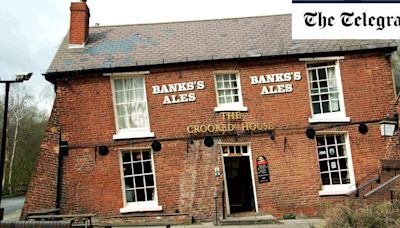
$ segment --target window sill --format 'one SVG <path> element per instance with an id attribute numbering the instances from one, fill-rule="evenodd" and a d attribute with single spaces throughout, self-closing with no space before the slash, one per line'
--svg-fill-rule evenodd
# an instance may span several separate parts
<path id="1" fill-rule="evenodd" d="M 155 136 L 154 132 L 146 131 L 139 131 L 135 132 L 124 132 L 113 135 L 113 139 L 116 140 L 125 139 L 142 138 L 150 138 L 155 137 Z"/>
<path id="2" fill-rule="evenodd" d="M 120 208 L 120 212 L 121 214 L 123 213 L 140 212 L 144 212 L 159 211 L 163 211 L 162 206 L 131 206 L 127 206 L 123 208 Z"/>
<path id="3" fill-rule="evenodd" d="M 240 111 L 244 112 L 248 111 L 248 108 L 243 106 L 224 106 L 226 107 L 222 106 L 224 107 L 215 107 L 214 110 L 216 112 L 233 111 Z"/>
<path id="4" fill-rule="evenodd" d="M 309 118 L 309 123 L 338 123 L 338 122 L 342 123 L 346 123 L 351 121 L 351 118 L 349 117 L 342 117 L 328 118 L 330 117 L 324 118 L 317 118 L 313 117 L 315 118 Z"/>
<path id="5" fill-rule="evenodd" d="M 319 196 L 328 196 L 345 195 L 349 195 L 353 193 L 356 189 L 356 186 L 354 185 L 350 185 L 352 186 L 343 186 L 328 188 L 324 189 L 320 191 L 319 192 Z"/>

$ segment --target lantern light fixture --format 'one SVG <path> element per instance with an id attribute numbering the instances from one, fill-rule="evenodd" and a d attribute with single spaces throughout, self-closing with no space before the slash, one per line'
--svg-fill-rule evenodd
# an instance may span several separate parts
<path id="1" fill-rule="evenodd" d="M 397 130 L 398 126 L 398 115 L 397 112 L 394 116 L 394 118 L 387 117 L 383 120 L 379 122 L 380 124 L 381 136 L 393 136 L 395 131 Z"/>

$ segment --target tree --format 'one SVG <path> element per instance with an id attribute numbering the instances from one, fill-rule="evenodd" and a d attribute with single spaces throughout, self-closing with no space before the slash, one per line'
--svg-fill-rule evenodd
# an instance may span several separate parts
<path id="1" fill-rule="evenodd" d="M 33 171 L 35 162 L 40 149 L 40 144 L 48 118 L 48 113 L 44 110 L 38 108 L 39 103 L 43 101 L 46 96 L 41 96 L 37 99 L 28 93 L 26 88 L 21 84 L 13 84 L 10 89 L 10 94 L 7 133 L 7 140 L 5 160 L 5 170 L 2 184 L 4 193 L 13 195 L 17 189 L 23 191 L 26 189 Z M 4 115 L 4 96 L 1 99 L 1 116 Z"/>

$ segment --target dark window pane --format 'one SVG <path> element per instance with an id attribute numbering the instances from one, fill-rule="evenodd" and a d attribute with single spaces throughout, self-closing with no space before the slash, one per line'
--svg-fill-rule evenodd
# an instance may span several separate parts
<path id="1" fill-rule="evenodd" d="M 341 158 L 343 159 L 339 159 L 339 163 L 340 169 L 347 169 L 347 159 L 345 158 Z"/>
<path id="2" fill-rule="evenodd" d="M 321 112 L 320 104 L 318 103 L 313 103 L 312 106 L 313 106 L 313 110 L 314 114 L 320 114 Z"/>
<path id="3" fill-rule="evenodd" d="M 322 102 L 323 113 L 331 112 L 330 111 L 329 102 Z"/>
<path id="4" fill-rule="evenodd" d="M 339 172 L 332 172 L 331 175 L 332 180 L 332 184 L 340 184 Z"/>
<path id="5" fill-rule="evenodd" d="M 136 152 L 132 153 L 132 159 L 133 161 L 137 161 L 141 160 L 141 156 L 140 152 Z"/>
<path id="6" fill-rule="evenodd" d="M 317 141 L 317 145 L 319 146 L 321 146 L 325 145 L 325 140 L 324 136 L 318 136 L 316 137 Z"/>
<path id="7" fill-rule="evenodd" d="M 234 153 L 234 147 L 233 146 L 229 146 L 229 153 Z"/>
<path id="8" fill-rule="evenodd" d="M 316 70 L 309 70 L 309 75 L 310 79 L 314 81 L 317 80 L 316 74 Z"/>
<path id="9" fill-rule="evenodd" d="M 243 153 L 247 153 L 247 146 L 242 146 L 242 151 Z"/>
<path id="10" fill-rule="evenodd" d="M 341 156 L 347 156 L 345 149 L 345 145 L 338 145 L 338 155 Z"/>
<path id="11" fill-rule="evenodd" d="M 317 82 L 313 82 L 312 84 L 312 88 L 318 88 L 318 83 Z"/>
<path id="12" fill-rule="evenodd" d="M 134 174 L 138 175 L 136 174 L 142 174 L 142 165 L 139 161 L 139 163 L 133 163 L 134 170 Z"/>
<path id="13" fill-rule="evenodd" d="M 144 172 L 145 173 L 151 173 L 152 171 L 151 164 L 150 160 L 149 162 L 143 162 Z"/>
<path id="14" fill-rule="evenodd" d="M 327 88 L 328 86 L 327 81 L 321 81 L 319 85 L 320 85 L 321 88 Z M 326 90 L 325 91 L 326 93 Z"/>
<path id="15" fill-rule="evenodd" d="M 154 186 L 154 184 L 153 175 L 146 175 L 145 178 L 146 183 L 146 187 L 153 186 Z"/>
<path id="16" fill-rule="evenodd" d="M 154 188 L 147 188 L 146 191 L 147 197 L 147 201 L 155 200 L 154 199 Z"/>
<path id="17" fill-rule="evenodd" d="M 329 145 L 335 144 L 334 136 L 332 135 L 327 135 L 329 136 L 326 136 L 328 146 Z"/>
<path id="18" fill-rule="evenodd" d="M 238 96 L 234 96 L 234 102 L 239 102 L 239 97 Z"/>
<path id="19" fill-rule="evenodd" d="M 144 151 L 142 152 L 143 160 L 149 160 L 150 158 L 150 152 L 148 151 Z"/>
<path id="20" fill-rule="evenodd" d="M 313 101 L 319 101 L 319 95 L 315 95 L 311 96 L 312 100 Z"/>
<path id="21" fill-rule="evenodd" d="M 328 167 L 327 162 L 329 161 L 321 161 L 319 162 L 320 166 L 320 171 L 323 172 L 328 171 Z"/>
<path id="22" fill-rule="evenodd" d="M 124 164 L 123 166 L 124 176 L 131 175 L 132 175 L 132 170 L 130 162 L 129 164 Z"/>
<path id="23" fill-rule="evenodd" d="M 337 160 L 330 160 L 329 162 L 330 166 L 330 170 L 338 170 L 338 167 Z"/>
<path id="24" fill-rule="evenodd" d="M 240 146 L 236 146 L 236 152 L 237 154 L 241 154 L 241 147 Z"/>
<path id="25" fill-rule="evenodd" d="M 137 196 L 137 200 L 138 202 L 140 201 L 144 201 L 146 200 L 145 196 L 145 192 L 144 189 L 137 189 L 136 192 Z"/>
<path id="26" fill-rule="evenodd" d="M 323 80 L 326 79 L 326 72 L 325 68 L 321 69 L 318 69 L 318 74 L 319 80 Z"/>
<path id="27" fill-rule="evenodd" d="M 318 155 L 319 159 L 322 159 L 327 158 L 326 149 L 325 147 L 321 147 L 323 148 L 318 148 Z"/>
<path id="28" fill-rule="evenodd" d="M 345 139 L 344 135 L 336 135 L 337 144 L 338 143 L 345 143 Z"/>
<path id="29" fill-rule="evenodd" d="M 143 178 L 143 176 L 139 176 L 135 177 L 135 180 L 136 188 L 140 187 L 144 187 Z"/>
<path id="30" fill-rule="evenodd" d="M 327 173 L 323 173 L 325 174 L 321 174 L 322 185 L 330 185 L 330 181 L 329 174 Z"/>
<path id="31" fill-rule="evenodd" d="M 333 146 L 329 147 L 328 148 L 328 154 L 330 158 L 335 157 L 337 157 L 336 148 Z"/>
<path id="32" fill-rule="evenodd" d="M 132 177 L 129 177 L 125 178 L 125 188 L 134 188 L 133 179 Z"/>
<path id="33" fill-rule="evenodd" d="M 134 190 L 127 190 L 126 193 L 126 198 L 127 202 L 135 202 Z"/>
<path id="34" fill-rule="evenodd" d="M 123 162 L 127 162 L 131 161 L 130 153 L 123 153 Z"/>
<path id="35" fill-rule="evenodd" d="M 223 148 L 222 146 L 223 153 L 228 153 L 228 147 L 224 146 Z"/>
<path id="36" fill-rule="evenodd" d="M 327 94 L 323 95 L 321 95 L 321 100 L 324 100 L 325 101 L 329 99 L 329 95 Z"/>
<path id="37" fill-rule="evenodd" d="M 341 172 L 342 184 L 350 184 L 350 180 L 349 173 L 347 171 L 343 171 Z"/>

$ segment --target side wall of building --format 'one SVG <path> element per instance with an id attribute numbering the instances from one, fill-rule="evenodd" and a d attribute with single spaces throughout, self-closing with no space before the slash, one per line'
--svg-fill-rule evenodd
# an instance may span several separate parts
<path id="1" fill-rule="evenodd" d="M 60 110 L 58 105 L 60 96 L 56 95 L 52 111 L 49 119 L 47 125 L 41 145 L 40 153 L 37 159 L 34 172 L 26 194 L 26 199 L 21 214 L 21 218 L 26 219 L 27 213 L 43 209 L 50 209 L 56 207 L 57 190 L 58 170 L 59 148 L 60 131 L 59 116 Z"/>

